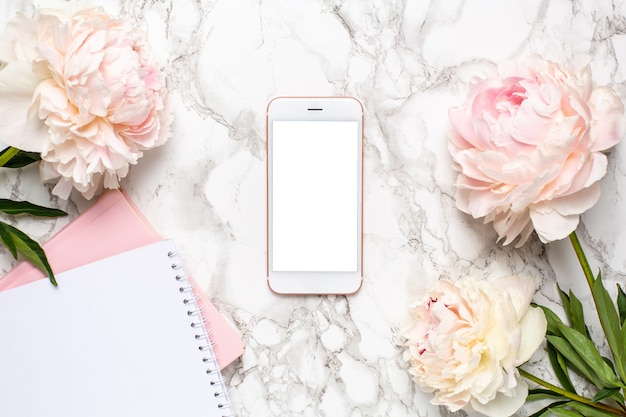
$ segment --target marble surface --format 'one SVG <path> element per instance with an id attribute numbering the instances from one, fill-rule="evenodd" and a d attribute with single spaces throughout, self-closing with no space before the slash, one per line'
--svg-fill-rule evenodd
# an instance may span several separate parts
<path id="1" fill-rule="evenodd" d="M 497 245 L 493 229 L 455 209 L 452 162 L 446 148 L 447 108 L 463 100 L 468 79 L 484 65 L 533 53 L 562 62 L 583 51 L 591 54 L 594 79 L 599 84 L 610 84 L 626 99 L 626 0 L 413 0 L 98 0 L 109 12 L 122 14 L 147 30 L 151 44 L 167 75 L 175 116 L 174 135 L 165 146 L 148 152 L 123 183 L 123 187 L 159 232 L 183 244 L 188 268 L 246 344 L 244 356 L 223 370 L 238 416 L 450 416 L 448 412 L 429 403 L 431 396 L 423 393 L 410 381 L 403 355 L 401 329 L 408 315 L 408 305 L 438 278 L 513 273 L 536 276 L 541 284 L 535 301 L 555 305 L 555 282 L 572 289 L 589 305 L 588 293 L 567 241 L 543 245 L 534 236 L 521 250 Z M 348 95 L 358 97 L 365 107 L 365 242 L 365 276 L 362 290 L 353 296 L 278 296 L 269 291 L 265 281 L 265 109 L 269 98 L 280 95 Z M 620 226 L 626 222 L 626 203 L 621 192 L 626 186 L 625 142 L 612 152 L 600 202 L 585 214 L 578 230 L 594 267 L 601 267 L 609 283 L 626 281 L 626 236 Z M 70 212 L 70 218 L 54 220 L 19 219 L 18 226 L 42 243 L 93 202 L 74 195 L 68 202 L 51 198 L 47 187 L 40 186 L 36 168 L 0 173 L 1 195 L 60 207 Z M 1 24 L 20 10 L 31 14 L 35 7 L 54 5 L 54 0 L 6 0 L 0 7 Z M 528 367 L 542 374 L 548 364 L 539 353 Z M 6 272 L 15 262 L 4 251 L 0 255 L 0 268 Z"/>

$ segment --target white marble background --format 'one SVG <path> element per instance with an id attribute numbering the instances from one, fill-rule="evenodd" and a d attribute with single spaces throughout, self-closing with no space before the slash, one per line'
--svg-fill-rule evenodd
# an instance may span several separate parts
<path id="1" fill-rule="evenodd" d="M 626 99 L 626 1 L 622 0 L 300 0 L 97 0 L 111 13 L 121 13 L 145 29 L 166 74 L 175 113 L 174 137 L 163 147 L 149 152 L 131 172 L 123 186 L 158 231 L 184 244 L 189 269 L 246 343 L 245 354 L 224 370 L 236 412 L 241 416 L 449 416 L 447 412 L 429 404 L 430 396 L 422 393 L 411 383 L 402 354 L 401 328 L 409 304 L 438 277 L 513 273 L 536 276 L 542 285 L 535 300 L 551 304 L 556 300 L 554 287 L 557 279 L 564 288 L 572 287 L 588 303 L 587 289 L 566 240 L 544 246 L 535 237 L 521 250 L 497 245 L 494 231 L 455 209 L 452 164 L 446 145 L 447 108 L 464 100 L 467 80 L 488 64 L 535 53 L 562 63 L 580 51 L 591 54 L 595 82 L 612 85 Z M 272 295 L 265 284 L 265 109 L 269 98 L 278 95 L 351 95 L 359 98 L 365 106 L 365 282 L 360 293 L 347 297 L 329 296 L 288 297 Z M 601 266 L 608 281 L 624 282 L 626 267 L 626 235 L 620 227 L 626 219 L 626 203 L 621 192 L 626 185 L 625 143 L 612 152 L 600 202 L 584 216 L 579 232 L 596 266 Z M 75 196 L 68 202 L 51 199 L 47 188 L 39 185 L 36 168 L 13 172 L 0 171 L 1 195 L 64 207 L 74 216 L 92 203 Z M 20 220 L 18 225 L 42 243 L 70 220 Z M 35 7 L 54 5 L 56 0 L 5 0 L 0 7 L 0 24 L 20 10 L 32 13 Z M 542 374 L 547 362 L 538 354 L 530 368 Z M 3 251 L 0 267 L 7 271 L 14 263 Z"/>

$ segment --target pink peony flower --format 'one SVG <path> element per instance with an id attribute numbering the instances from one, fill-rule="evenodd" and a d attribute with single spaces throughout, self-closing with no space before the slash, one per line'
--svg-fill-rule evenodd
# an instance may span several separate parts
<path id="1" fill-rule="evenodd" d="M 531 279 L 510 276 L 491 281 L 477 281 L 469 278 L 454 282 L 442 280 L 418 303 L 412 309 L 413 324 L 406 330 L 407 346 L 404 356 L 410 363 L 410 372 L 413 378 L 425 392 L 434 392 L 433 404 L 446 406 L 452 411 L 463 409 L 499 417 L 511 415 L 525 403 L 528 387 L 517 371 L 517 367 L 527 361 L 544 340 L 547 324 L 544 313 L 540 308 L 529 306 L 535 289 L 535 281 Z"/>
<path id="2" fill-rule="evenodd" d="M 508 62 L 498 68 L 498 77 L 475 80 L 463 106 L 449 109 L 449 116 L 452 126 L 449 148 L 458 172 L 456 201 L 458 208 L 476 218 L 484 218 L 485 223 L 491 222 L 505 245 L 520 237 L 517 246 L 523 245 L 534 229 L 543 243 L 564 238 L 576 229 L 581 214 L 596 203 L 600 194 L 599 180 L 606 174 L 607 158 L 603 153 L 620 141 L 624 133 L 624 105 L 609 87 L 593 87 L 589 65 L 586 60 L 578 60 L 572 69 L 566 69 L 535 56 L 519 64 Z"/>
<path id="3" fill-rule="evenodd" d="M 166 110 L 166 92 L 163 75 L 153 61 L 147 47 L 145 34 L 123 20 L 107 14 L 100 8 L 90 8 L 75 11 L 39 10 L 33 19 L 21 14 L 10 22 L 0 40 L 0 60 L 6 65 L 0 72 L 0 139 L 17 148 L 41 153 L 40 174 L 43 181 L 58 181 L 52 192 L 66 199 L 74 187 L 88 199 L 106 188 L 118 188 L 120 180 L 127 175 L 130 165 L 137 163 L 144 151 L 163 144 L 170 135 L 171 116 Z"/>

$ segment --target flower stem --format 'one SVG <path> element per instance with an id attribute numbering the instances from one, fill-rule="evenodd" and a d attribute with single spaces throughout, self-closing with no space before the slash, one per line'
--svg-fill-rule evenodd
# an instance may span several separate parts
<path id="1" fill-rule="evenodd" d="M 578 238 L 574 230 L 569 236 L 571 242 L 574 250 L 584 273 L 590 288 L 592 288 L 595 280 L 594 276 L 586 256 Z"/>
<path id="2" fill-rule="evenodd" d="M 520 375 L 527 379 L 536 383 L 546 388 L 555 393 L 574 401 L 585 404 L 585 405 L 615 414 L 617 416 L 622 416 L 626 417 L 626 412 L 603 403 L 598 402 L 594 402 L 590 399 L 583 397 L 552 384 L 527 372 L 520 368 L 518 368 Z"/>

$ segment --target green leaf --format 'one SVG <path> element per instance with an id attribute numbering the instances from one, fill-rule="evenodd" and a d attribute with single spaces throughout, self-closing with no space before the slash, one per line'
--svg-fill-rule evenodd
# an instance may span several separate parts
<path id="1" fill-rule="evenodd" d="M 572 382 L 571 381 L 565 360 L 561 354 L 550 344 L 548 344 L 546 349 L 548 354 L 549 359 L 556 377 L 561 385 L 561 387 L 568 391 L 576 394 L 577 392 Z"/>
<path id="2" fill-rule="evenodd" d="M 553 334 L 551 335 L 561 336 L 558 326 L 563 324 L 562 320 L 550 309 L 547 307 L 539 305 L 535 305 L 541 308 L 544 312 L 547 322 L 547 334 Z"/>
<path id="3" fill-rule="evenodd" d="M 615 417 L 617 414 L 607 411 L 601 410 L 592 406 L 588 405 L 578 402 L 573 401 L 567 404 L 567 405 L 572 408 L 580 412 L 583 416 L 588 417 Z"/>
<path id="4" fill-rule="evenodd" d="M 0 240 L 4 245 L 10 252 L 15 259 L 17 259 L 18 253 L 17 246 L 14 240 L 13 236 L 11 232 L 8 228 L 2 226 L 9 226 L 4 223 L 0 221 Z"/>
<path id="5" fill-rule="evenodd" d="M 559 417 L 586 417 L 583 415 L 576 411 L 567 409 L 560 407 L 555 407 L 550 409 L 554 415 L 558 416 Z M 586 416 L 589 417 L 591 416 Z"/>
<path id="6" fill-rule="evenodd" d="M 621 345 L 624 347 L 626 347 L 626 325 L 622 327 L 621 332 Z M 622 379 L 623 381 L 625 380 L 623 379 Z M 619 371 L 618 372 L 619 374 Z"/>
<path id="7" fill-rule="evenodd" d="M 596 306 L 598 315 L 610 349 L 613 355 L 617 372 L 622 381 L 626 381 L 626 345 L 624 341 L 616 308 L 608 292 L 604 286 L 600 275 L 599 274 L 591 289 Z"/>
<path id="8" fill-rule="evenodd" d="M 606 363 L 594 344 L 589 338 L 579 331 L 561 324 L 560 329 L 563 335 L 573 348 L 593 371 L 602 383 L 601 385 L 595 384 L 599 388 L 619 388 L 625 386 L 615 374 L 612 368 Z"/>
<path id="9" fill-rule="evenodd" d="M 553 391 L 546 389 L 530 389 L 526 400 L 527 402 L 541 400 L 567 400 L 567 398 Z"/>
<path id="10" fill-rule="evenodd" d="M 0 152 L 0 167 L 13 168 L 21 168 L 35 162 L 41 160 L 40 154 L 35 152 L 28 152 L 17 149 L 18 148 L 8 147 Z"/>
<path id="11" fill-rule="evenodd" d="M 541 409 L 529 416 L 530 417 L 544 417 L 548 416 L 552 414 L 552 409 L 553 409 L 567 403 L 568 402 L 562 401 L 564 402 L 556 402 L 549 405 Z"/>
<path id="12" fill-rule="evenodd" d="M 560 285 L 557 284 L 557 290 L 558 288 L 560 298 L 563 305 L 563 307 L 569 319 L 569 315 L 570 305 L 569 307 L 570 302 L 568 294 L 563 291 L 560 286 Z"/>
<path id="13" fill-rule="evenodd" d="M 617 284 L 618 293 L 617 300 L 618 309 L 620 317 L 621 326 L 623 327 L 625 325 L 626 319 L 626 294 L 623 290 L 619 284 Z"/>
<path id="14" fill-rule="evenodd" d="M 571 345 L 569 341 L 562 337 L 551 335 L 547 335 L 546 338 L 549 343 L 568 361 L 570 366 L 580 375 L 599 388 L 604 388 L 602 381 L 597 376 L 592 368 L 587 363 L 577 352 Z"/>
<path id="15" fill-rule="evenodd" d="M 15 201 L 7 199 L 0 199 L 0 211 L 10 215 L 27 214 L 42 217 L 59 217 L 67 215 L 67 213 L 58 209 L 49 208 L 33 204 L 27 201 Z"/>
<path id="16" fill-rule="evenodd" d="M 596 394 L 592 399 L 593 402 L 599 402 L 606 399 L 613 398 L 619 401 L 622 400 L 619 388 L 611 388 L 613 389 L 604 388 L 596 393 Z"/>
<path id="17" fill-rule="evenodd" d="M 40 245 L 18 229 L 3 222 L 0 222 L 0 239 L 16 259 L 18 253 L 35 266 L 47 274 L 52 284 L 56 286 L 58 285 L 44 252 Z"/>
<path id="18" fill-rule="evenodd" d="M 573 328 L 589 337 L 590 335 L 585 323 L 583 308 L 582 304 L 572 291 L 570 289 L 569 296 L 569 305 L 567 313 L 572 329 Z"/>
<path id="19" fill-rule="evenodd" d="M 13 157 L 19 153 L 19 149 L 12 147 L 6 147 L 0 154 L 0 167 L 4 167 Z"/>
<path id="20" fill-rule="evenodd" d="M 617 415 L 612 411 L 619 412 L 619 409 L 611 409 L 610 407 L 602 405 L 606 409 L 600 409 L 593 405 L 589 405 L 576 401 L 557 401 L 536 412 L 528 417 L 546 417 L 552 415 L 567 417 L 578 417 L 582 416 L 587 417 L 616 417 Z"/>

